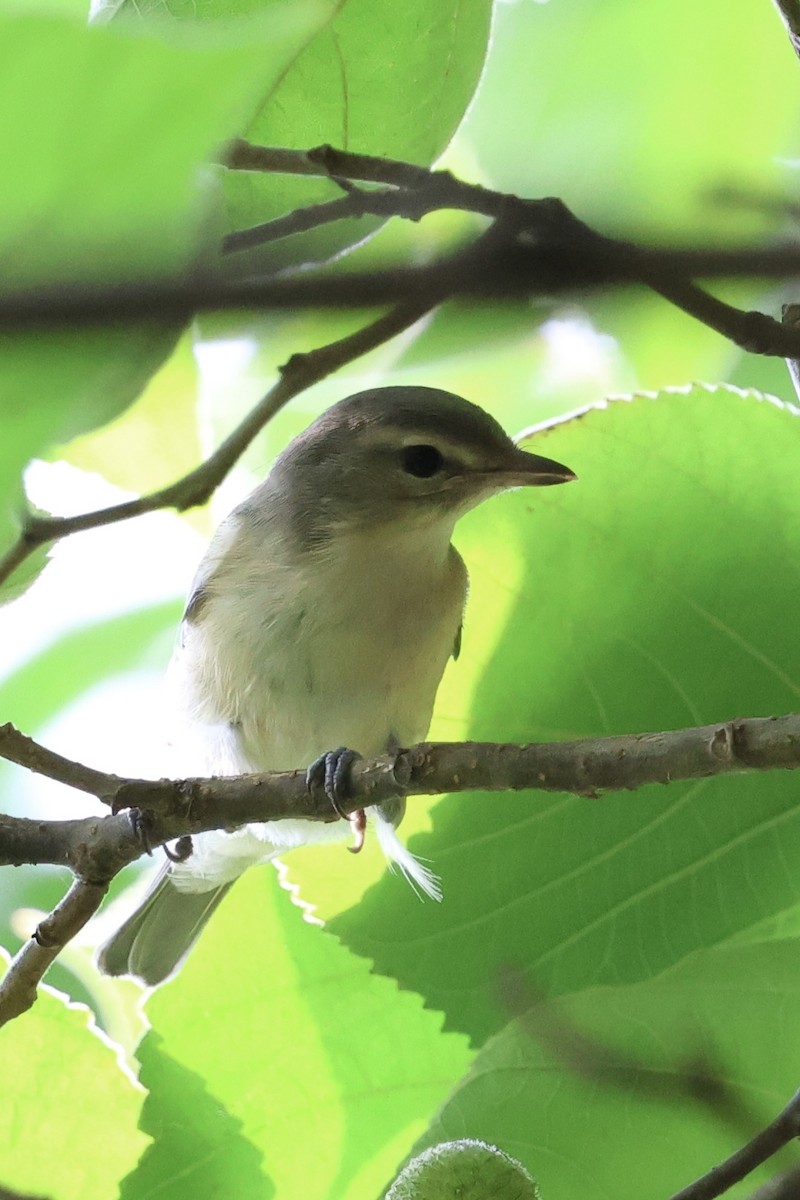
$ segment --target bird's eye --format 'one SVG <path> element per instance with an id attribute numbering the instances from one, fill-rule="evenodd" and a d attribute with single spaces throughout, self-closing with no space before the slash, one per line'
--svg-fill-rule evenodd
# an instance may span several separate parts
<path id="1" fill-rule="evenodd" d="M 443 454 L 434 446 L 426 444 L 406 446 L 402 452 L 402 465 L 405 472 L 418 478 L 430 478 L 443 468 L 444 462 Z"/>

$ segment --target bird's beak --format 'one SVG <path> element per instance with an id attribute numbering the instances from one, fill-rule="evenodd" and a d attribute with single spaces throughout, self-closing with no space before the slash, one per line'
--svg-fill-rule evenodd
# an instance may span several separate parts
<path id="1" fill-rule="evenodd" d="M 545 486 L 573 481 L 578 477 L 567 467 L 553 460 L 516 448 L 510 461 L 501 470 L 507 488 L 526 486 Z"/>

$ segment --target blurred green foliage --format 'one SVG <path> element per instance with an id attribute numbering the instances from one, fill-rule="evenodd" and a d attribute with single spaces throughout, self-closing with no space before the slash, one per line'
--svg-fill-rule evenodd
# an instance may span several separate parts
<path id="1" fill-rule="evenodd" d="M 54 983 L 93 1006 L 119 1057 L 67 997 L 51 991 L 1 1036 L 0 1184 L 50 1197 L 262 1197 L 375 1200 L 413 1151 L 452 1137 L 486 1138 L 513 1155 L 541 1182 L 545 1200 L 666 1194 L 709 1167 L 751 1133 L 629 1081 L 580 1080 L 537 1034 L 544 996 L 562 995 L 565 1017 L 639 1063 L 642 1075 L 669 1076 L 699 1050 L 759 1122 L 786 1102 L 800 1072 L 794 1029 L 800 867 L 792 774 L 773 774 L 653 788 L 599 802 L 541 795 L 460 796 L 410 804 L 406 827 L 444 880 L 443 905 L 420 904 L 369 848 L 358 860 L 327 846 L 295 852 L 282 879 L 266 868 L 238 883 L 179 976 L 145 1002 L 151 1027 L 133 1058 L 141 1024 L 134 984 L 97 978 L 86 938 L 67 952 Z M 555 194 L 604 231 L 649 239 L 728 242 L 779 232 L 779 218 L 710 199 L 720 185 L 791 195 L 798 126 L 796 61 L 775 17 L 757 0 L 662 6 L 570 0 L 497 4 L 488 43 L 489 4 L 358 2 L 132 5 L 103 5 L 104 27 L 82 27 L 74 5 L 0 9 L 0 143 L 7 168 L 0 239 L 8 278 L 47 281 L 72 276 L 135 278 L 211 262 L 221 233 L 337 192 L 332 184 L 229 173 L 206 164 L 224 138 L 243 135 L 296 148 L 325 142 L 428 164 L 437 158 L 465 177 L 530 196 Z M 794 411 L 750 392 L 697 387 L 600 406 L 537 437 L 537 444 L 578 471 L 580 484 L 535 496 L 504 496 L 458 528 L 473 582 L 462 657 L 447 670 L 431 735 L 523 741 L 673 727 L 797 708 L 800 669 L 792 619 L 798 580 L 798 431 Z M 363 324 L 365 313 L 208 315 L 184 331 L 158 324 L 4 337 L 0 365 L 0 548 L 10 545 L 18 527 L 22 467 L 33 456 L 61 458 L 125 488 L 147 490 L 178 477 L 234 427 L 288 358 Z M 364 385 L 419 382 L 459 392 L 491 409 L 513 433 L 614 394 L 707 380 L 792 397 L 783 364 L 746 355 L 660 301 L 634 292 L 552 304 L 452 305 L 300 397 L 256 441 L 223 490 L 223 506 L 260 476 L 281 446 L 324 406 Z M 28 659 L 3 672 L 3 716 L 37 736 L 97 684 L 166 657 L 178 595 L 66 629 L 46 626 Z M 413 227 L 393 222 L 353 249 L 349 262 L 425 261 L 472 225 L 441 213 Z M 273 247 L 261 262 L 304 263 L 353 245 L 375 226 L 353 224 Z M 5 877 L 1 913 L 52 905 L 63 882 L 55 873 L 23 869 Z M 530 1014 L 513 1010 L 499 985 L 509 964 L 530 980 Z M 727 297 L 775 313 L 782 295 L 737 285 Z M 309 923 L 288 883 L 331 924 Z M 12 809 L 17 770 L 2 768 L 0 785 Z M 54 789 L 52 803 L 71 816 L 70 795 Z M 155 548 L 135 565 L 145 575 L 156 563 Z M 122 1063 L 141 1064 L 141 1086 Z"/>
<path id="2" fill-rule="evenodd" d="M 797 943 L 780 941 L 756 946 L 709 949 L 688 956 L 674 969 L 637 984 L 580 989 L 555 1008 L 530 1001 L 530 1006 L 481 1049 L 464 1079 L 448 1099 L 415 1149 L 467 1135 L 501 1143 L 523 1162 L 535 1161 L 543 1196 L 613 1196 L 626 1200 L 654 1194 L 668 1196 L 730 1154 L 731 1148 L 780 1111 L 797 1086 L 796 1056 L 776 1053 L 776 1045 L 794 1043 L 794 1014 L 798 1000 Z M 693 1085 L 700 1092 L 705 1079 L 709 1094 L 722 1083 L 730 1089 L 717 1105 L 688 1097 Z M 773 1172 L 767 1169 L 725 1195 L 751 1196 L 757 1181 Z M 583 1079 L 567 1064 L 570 1051 L 581 1063 L 589 1076 Z M 574 1031 L 592 1040 L 581 1046 Z M 628 1169 L 620 1169 L 624 1153 Z M 621 1138 L 625 1151 L 615 1148 Z"/>

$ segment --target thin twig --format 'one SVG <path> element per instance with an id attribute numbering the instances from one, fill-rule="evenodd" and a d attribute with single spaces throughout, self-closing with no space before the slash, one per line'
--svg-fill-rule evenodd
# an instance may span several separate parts
<path id="1" fill-rule="evenodd" d="M 57 781 L 63 782 L 76 789 L 95 796 L 110 807 L 114 808 L 119 785 L 123 782 L 121 778 L 75 762 L 43 746 L 17 729 L 11 724 L 0 725 L 0 757 L 25 767 L 32 772 Z"/>
<path id="2" fill-rule="evenodd" d="M 270 173 L 324 177 L 334 179 L 339 177 L 400 187 L 412 188 L 423 185 L 431 175 L 428 169 L 408 162 L 338 150 L 326 144 L 307 150 L 292 150 L 284 148 L 255 145 L 242 139 L 235 139 L 223 146 L 218 158 L 219 163 L 230 169 Z"/>
<path id="3" fill-rule="evenodd" d="M 350 362 L 411 326 L 437 304 L 438 293 L 432 293 L 426 300 L 402 304 L 351 334 L 306 353 L 294 355 L 282 368 L 279 380 L 208 459 L 174 483 L 134 499 L 102 509 L 69 517 L 50 517 L 33 514 L 27 516 L 17 541 L 0 560 L 0 583 L 6 580 L 37 547 L 70 534 L 132 518 L 155 510 L 172 507 L 180 511 L 205 503 L 239 457 L 272 417 L 293 397 Z"/>
<path id="4" fill-rule="evenodd" d="M 231 233 L 223 239 L 222 248 L 225 254 L 246 250 L 307 231 L 343 219 L 361 218 L 366 215 L 385 215 L 380 211 L 384 208 L 389 210 L 388 215 L 396 215 L 397 193 L 366 193 L 354 188 L 343 197 L 298 209 L 286 215 L 258 225 Z"/>
<path id="5" fill-rule="evenodd" d="M 383 190 L 369 192 L 353 187 L 343 197 L 298 209 L 282 217 L 227 235 L 223 241 L 223 252 L 228 253 L 248 249 L 316 228 L 340 220 L 372 216 L 386 218 L 394 216 L 417 221 L 429 213 L 446 208 L 469 211 L 498 220 L 504 216 L 507 201 L 528 206 L 550 205 L 549 201 L 517 201 L 515 197 L 504 197 L 499 193 L 487 193 L 498 202 L 478 207 L 470 202 L 471 191 L 460 192 L 459 188 L 471 189 L 471 185 L 462 185 L 448 174 L 431 174 L 428 188 L 411 190 L 407 189 Z"/>
<path id="6" fill-rule="evenodd" d="M 724 1193 L 800 1135 L 800 1091 L 798 1091 L 781 1113 L 769 1125 L 722 1163 L 714 1167 L 706 1174 L 672 1196 L 669 1200 L 713 1200 Z"/>
<path id="7" fill-rule="evenodd" d="M 66 895 L 51 913 L 39 923 L 35 932 L 15 956 L 0 983 L 0 1026 L 28 1010 L 36 1000 L 38 985 L 46 971 L 64 947 L 85 925 L 98 910 L 107 890 L 107 885 L 90 884 L 82 880 L 75 880 Z"/>

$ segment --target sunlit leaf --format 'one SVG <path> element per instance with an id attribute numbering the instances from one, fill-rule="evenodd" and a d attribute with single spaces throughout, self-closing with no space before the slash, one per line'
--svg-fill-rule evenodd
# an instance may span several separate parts
<path id="1" fill-rule="evenodd" d="M 521 742 L 664 729 L 791 710 L 800 696 L 800 661 L 789 621 L 800 580 L 797 509 L 800 439 L 795 412 L 751 395 L 697 388 L 682 393 L 615 402 L 552 428 L 534 441 L 543 452 L 572 466 L 580 479 L 569 487 L 507 496 L 474 512 L 457 540 L 473 575 L 461 658 L 448 674 L 439 705 L 439 730 L 449 737 Z M 671 784 L 593 800 L 533 793 L 453 796 L 434 809 L 434 833 L 413 843 L 443 876 L 444 902 L 439 905 L 409 905 L 385 882 L 333 924 L 350 945 L 447 1014 L 449 1024 L 482 1038 L 502 1021 L 493 993 L 501 966 L 518 962 L 548 991 L 647 978 L 700 947 L 712 946 L 800 899 L 800 831 L 795 777 L 787 772 Z"/>
<path id="2" fill-rule="evenodd" d="M 720 238 L 733 228 L 739 233 L 763 229 L 765 208 L 722 209 L 708 194 L 721 184 L 750 188 L 762 196 L 781 185 L 779 158 L 793 144 L 797 66 L 778 23 L 761 19 L 753 5 L 711 0 L 700 7 L 688 0 L 652 9 L 630 0 L 598 5 L 589 0 L 570 4 L 498 5 L 491 58 L 482 83 L 481 103 L 470 112 L 463 134 L 478 147 L 482 166 L 495 186 L 530 196 L 558 195 L 586 220 L 597 221 L 609 232 L 622 229 Z M 508 120 L 509 103 L 525 121 Z"/>
<path id="3" fill-rule="evenodd" d="M 96 1033 L 86 1007 L 67 1004 L 64 996 L 44 986 L 33 1009 L 3 1028 L 1 1053 L 3 1084 L 0 1094 L 0 1123 L 2 1147 L 0 1179 L 4 1187 L 28 1194 L 68 1200 L 105 1200 L 116 1194 L 118 1178 L 132 1169 L 150 1139 L 136 1128 L 145 1093 L 122 1066 L 113 1048 Z M 0 951 L 4 965 L 8 958 Z"/>
<path id="4" fill-rule="evenodd" d="M 336 7 L 334 19 L 309 44 L 280 83 L 249 132 L 252 141 L 303 149 L 325 143 L 362 153 L 382 155 L 428 165 L 444 151 L 475 92 L 488 43 L 491 3 L 481 0 L 465 5 L 456 0 L 410 0 L 399 6 L 392 0 L 354 0 Z M 342 194 L 332 183 L 282 178 L 267 180 L 244 173 L 233 173 L 228 182 L 232 221 L 236 228 L 263 221 L 295 207 Z M 359 220 L 335 229 L 329 227 L 303 237 L 298 246 L 278 251 L 275 261 L 303 262 L 324 257 L 363 238 L 376 224 Z M 307 101 L 312 90 L 317 102 L 312 108 Z"/>
<path id="5" fill-rule="evenodd" d="M 467 6 L 456 0 L 409 0 L 400 7 L 391 0 L 350 0 L 346 5 L 328 2 L 319 6 L 323 19 L 279 79 L 266 80 L 260 111 L 246 132 L 251 142 L 305 150 L 327 142 L 341 149 L 431 164 L 446 147 L 475 92 L 487 48 L 492 5 L 489 0 L 475 0 Z M 245 228 L 309 204 L 342 195 L 333 182 L 247 172 L 230 172 L 226 183 L 232 227 Z M 156 28 L 168 12 L 174 20 L 225 27 L 240 14 L 281 10 L 281 0 L 211 0 L 201 6 L 176 0 L 165 6 L 158 0 L 112 0 L 116 16 L 128 22 L 142 18 Z M 359 220 L 314 230 L 264 253 L 263 262 L 298 264 L 325 258 L 363 239 L 378 222 Z"/>
<path id="6" fill-rule="evenodd" d="M 398 992 L 394 984 L 370 974 L 368 964 L 354 957 L 324 931 L 306 922 L 270 867 L 250 873 L 227 898 L 176 979 L 160 989 L 148 1003 L 147 1014 L 170 1057 L 204 1079 L 208 1088 L 242 1124 L 242 1134 L 264 1153 L 264 1168 L 274 1181 L 278 1195 L 355 1200 L 377 1193 L 434 1109 L 470 1061 L 463 1039 L 440 1034 L 441 1017 L 424 1011 L 418 997 Z"/>
<path id="7" fill-rule="evenodd" d="M 222 1196 L 246 1196 L 250 1200 L 269 1200 L 276 1193 L 260 1169 L 261 1154 L 241 1135 L 241 1123 L 231 1116 L 214 1096 L 208 1093 L 201 1078 L 173 1061 L 155 1034 L 151 1034 L 141 1049 L 141 1081 L 150 1090 L 142 1111 L 142 1129 L 154 1138 L 135 1170 L 121 1183 L 120 1200 L 145 1200 L 156 1195 L 166 1200 L 218 1200 Z"/>
<path id="8" fill-rule="evenodd" d="M 210 226 L 219 210 L 219 197 L 204 162 L 220 141 L 242 130 L 257 107 L 264 87 L 277 79 L 313 26 L 314 12 L 302 6 L 290 17 L 285 7 L 269 29 L 262 23 L 219 45 L 196 37 L 186 45 L 118 30 L 84 27 L 71 20 L 41 15 L 0 13 L 0 107 L 15 116 L 0 125 L 0 157 L 9 167 L 3 192 L 0 243 L 6 286 L 102 277 L 114 281 L 186 271 L 208 253 Z M 173 347 L 180 328 L 173 322 L 154 321 L 108 328 L 4 333 L 0 339 L 0 409 L 4 432 L 0 445 L 0 554 L 16 539 L 22 502 L 19 476 L 29 458 L 120 415 Z"/>
<path id="9" fill-rule="evenodd" d="M 191 349 L 191 332 L 187 329 L 173 352 L 151 378 L 137 400 L 116 419 L 104 426 L 57 448 L 54 454 L 87 471 L 97 472 L 117 487 L 136 492 L 146 492 L 172 482 L 197 465 L 203 457 L 203 449 L 197 436 L 196 415 L 198 396 L 198 375 Z"/>

